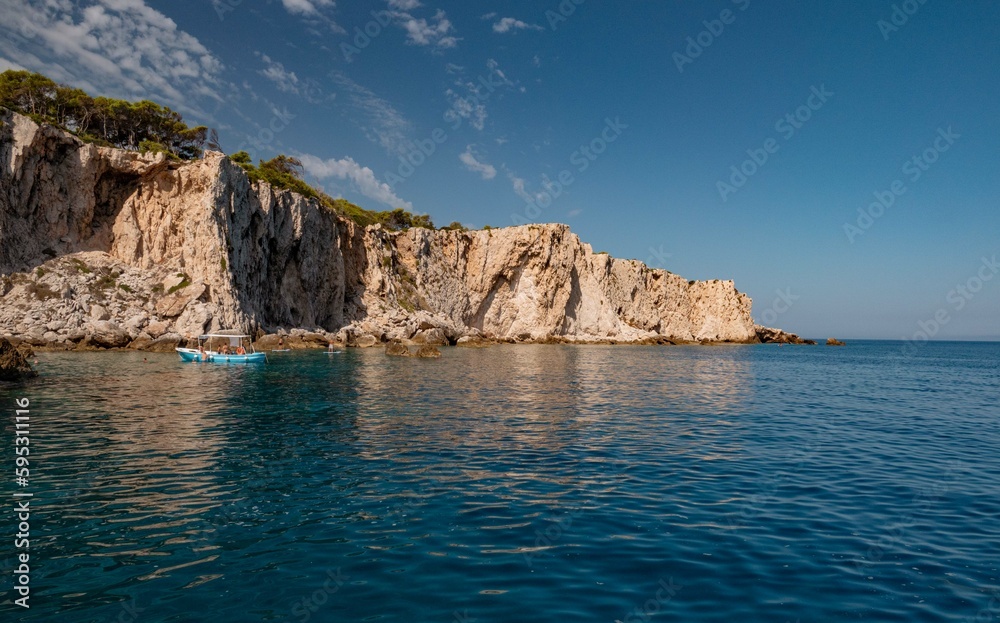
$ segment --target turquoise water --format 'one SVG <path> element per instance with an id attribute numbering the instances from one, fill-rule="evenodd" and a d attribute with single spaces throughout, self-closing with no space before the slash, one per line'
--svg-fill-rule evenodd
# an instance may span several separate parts
<path id="1" fill-rule="evenodd" d="M 646 621 L 1000 621 L 1000 344 L 939 343 L 908 353 L 892 342 L 855 342 L 844 348 L 763 346 L 687 347 L 519 346 L 446 350 L 440 360 L 397 359 L 367 350 L 274 354 L 267 366 L 234 367 L 181 364 L 174 355 L 115 353 L 39 355 L 43 379 L 22 388 L 0 389 L 5 447 L 13 448 L 13 398 L 31 398 L 32 498 L 31 610 L 11 605 L 13 515 L 4 513 L 2 620 L 158 622 L 193 621 Z M 2 486 L 8 500 L 17 487 L 9 481 Z"/>

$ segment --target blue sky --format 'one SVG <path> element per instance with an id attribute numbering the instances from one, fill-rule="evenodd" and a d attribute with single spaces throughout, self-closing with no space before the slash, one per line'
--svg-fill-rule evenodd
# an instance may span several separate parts
<path id="1" fill-rule="evenodd" d="M 173 0 L 0 0 L 0 68 L 23 67 L 104 95 L 158 100 L 183 112 L 187 120 L 218 128 L 226 152 L 247 149 L 257 159 L 288 152 L 304 160 L 309 180 L 372 210 L 400 206 L 432 216 L 438 225 L 458 221 L 474 226 L 535 222 L 567 222 L 584 241 L 615 256 L 635 258 L 693 279 L 730 278 L 753 297 L 756 320 L 813 337 L 919 338 L 922 331 L 938 339 L 1000 338 L 1000 212 L 1000 110 L 1000 6 L 987 0 L 844 3 L 747 0 L 615 2 L 594 0 L 475 2 L 416 0 Z"/>

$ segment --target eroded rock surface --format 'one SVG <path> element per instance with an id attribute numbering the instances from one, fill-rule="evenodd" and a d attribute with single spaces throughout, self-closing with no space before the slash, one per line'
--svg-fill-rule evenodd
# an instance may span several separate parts
<path id="1" fill-rule="evenodd" d="M 426 345 L 505 341 L 636 342 L 758 341 L 760 333 L 751 319 L 751 300 L 729 281 L 689 281 L 667 271 L 595 253 L 563 224 L 541 224 L 480 231 L 436 231 L 418 228 L 392 233 L 378 226 L 363 228 L 299 195 L 249 180 L 242 169 L 213 151 L 194 163 L 169 163 L 161 157 L 84 144 L 71 135 L 8 112 L 0 115 L 0 334 L 23 336 L 37 344 L 116 346 L 140 339 L 150 347 L 224 328 L 259 334 L 299 328 L 318 334 L 317 345 L 333 339 L 348 345 L 367 346 L 393 341 Z"/>

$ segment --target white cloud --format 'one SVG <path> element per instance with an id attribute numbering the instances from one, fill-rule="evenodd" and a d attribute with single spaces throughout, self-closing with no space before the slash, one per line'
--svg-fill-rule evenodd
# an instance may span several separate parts
<path id="1" fill-rule="evenodd" d="M 433 17 L 429 19 L 415 17 L 409 11 L 421 7 L 421 3 L 416 0 L 386 0 L 390 9 L 389 13 L 395 24 L 403 28 L 407 34 L 406 43 L 411 45 L 428 46 L 436 48 L 452 48 L 457 46 L 458 40 L 454 35 L 454 27 L 443 10 L 437 10 Z"/>
<path id="2" fill-rule="evenodd" d="M 473 128 L 482 131 L 485 126 L 485 121 L 488 115 L 486 106 L 478 97 L 478 87 L 472 82 L 465 84 L 469 92 L 469 96 L 462 96 L 452 89 L 448 89 L 445 93 L 451 104 L 444 116 L 446 120 L 453 123 L 462 119 L 467 120 Z"/>
<path id="3" fill-rule="evenodd" d="M 319 8 L 332 8 L 336 3 L 332 0 L 282 0 L 282 4 L 289 13 L 306 16 L 310 16 L 319 15 Z"/>
<path id="4" fill-rule="evenodd" d="M 351 181 L 360 193 L 365 196 L 394 208 L 399 207 L 409 210 L 413 209 L 412 204 L 398 197 L 387 183 L 380 182 L 370 168 L 362 166 L 348 156 L 338 160 L 333 158 L 325 160 L 310 154 L 297 156 L 302 163 L 304 171 L 318 179 L 334 178 Z"/>
<path id="5" fill-rule="evenodd" d="M 526 182 L 523 178 L 516 177 L 513 173 L 509 172 L 508 171 L 508 177 L 512 183 L 514 191 L 520 198 L 526 202 L 535 202 L 535 197 L 525 190 Z"/>
<path id="6" fill-rule="evenodd" d="M 417 0 L 388 0 L 389 7 L 402 11 L 410 11 L 423 5 Z"/>
<path id="7" fill-rule="evenodd" d="M 203 99 L 223 100 L 220 96 L 222 64 L 198 39 L 179 29 L 173 20 L 145 4 L 144 0 L 94 0 L 85 3 L 63 0 L 27 3 L 22 0 L 0 0 L 0 55 L 10 63 L 43 73 L 55 80 L 102 94 L 133 99 L 148 98 L 158 100 L 180 110 L 200 112 L 197 101 Z"/>
<path id="8" fill-rule="evenodd" d="M 446 90 L 445 95 L 451 103 L 444 116 L 446 121 L 453 123 L 463 120 L 467 121 L 474 128 L 480 131 L 484 129 L 488 114 L 485 102 L 492 97 L 499 88 L 516 86 L 514 82 L 510 80 L 500 68 L 496 60 L 488 58 L 487 65 L 488 71 L 485 75 L 481 75 L 476 82 L 468 81 L 463 78 L 456 80 L 454 84 L 462 93 L 453 89 Z"/>
<path id="9" fill-rule="evenodd" d="M 476 158 L 472 150 L 472 145 L 468 145 L 466 151 L 459 155 L 460 161 L 471 171 L 479 173 L 485 181 L 495 178 L 497 172 L 495 167 L 487 163 L 482 162 Z"/>
<path id="10" fill-rule="evenodd" d="M 299 79 L 293 71 L 289 71 L 285 69 L 282 63 L 273 60 L 265 54 L 257 53 L 257 55 L 265 64 L 265 69 L 258 72 L 272 82 L 282 91 L 297 94 L 299 93 Z"/>
<path id="11" fill-rule="evenodd" d="M 359 124 L 369 140 L 373 141 L 392 153 L 403 154 L 413 145 L 410 139 L 412 124 L 386 100 L 381 98 L 370 90 L 347 77 L 342 72 L 334 72 L 329 75 L 334 82 L 343 89 L 354 108 L 359 111 L 364 118 Z"/>
<path id="12" fill-rule="evenodd" d="M 502 18 L 492 26 L 494 32 L 503 34 L 513 31 L 529 29 L 532 30 L 543 30 L 543 28 L 535 24 L 530 24 L 511 17 Z"/>
<path id="13" fill-rule="evenodd" d="M 446 17 L 444 11 L 438 10 L 430 22 L 423 18 L 417 18 L 407 15 L 401 17 L 400 23 L 407 33 L 407 42 L 414 45 L 433 46 L 444 48 L 449 48 L 457 46 L 457 38 L 448 34 L 454 30 L 451 23 Z"/>
<path id="14" fill-rule="evenodd" d="M 0 57 L 0 71 L 12 70 L 19 71 L 25 70 L 24 67 L 5 58 Z"/>
<path id="15" fill-rule="evenodd" d="M 543 200 L 547 197 L 551 199 L 550 194 L 543 190 L 533 193 L 526 188 L 526 180 L 517 176 L 505 167 L 503 168 L 512 184 L 513 189 L 516 195 L 524 201 L 530 203 L 535 203 Z M 541 181 L 542 186 L 550 186 L 552 181 L 544 174 Z"/>

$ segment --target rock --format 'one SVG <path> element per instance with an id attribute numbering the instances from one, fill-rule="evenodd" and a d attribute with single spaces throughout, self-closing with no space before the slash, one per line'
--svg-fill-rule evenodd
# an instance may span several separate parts
<path id="1" fill-rule="evenodd" d="M 393 233 L 380 226 L 363 227 L 293 192 L 250 181 L 243 169 L 217 152 L 206 152 L 203 158 L 168 164 L 164 157 L 83 143 L 70 134 L 4 109 L 0 111 L 0 183 L 0 275 L 46 262 L 46 283 L 69 298 L 27 296 L 24 285 L 11 285 L 0 310 L 0 330 L 41 338 L 53 314 L 35 314 L 31 320 L 3 316 L 14 305 L 46 312 L 64 301 L 88 316 L 93 302 L 106 309 L 92 321 L 112 321 L 131 330 L 127 318 L 140 306 L 159 320 L 184 319 L 173 324 L 173 331 L 199 333 L 209 326 L 230 328 L 283 327 L 338 329 L 341 343 L 375 344 L 384 339 L 409 339 L 429 345 L 455 342 L 474 327 L 505 342 L 519 336 L 528 341 L 635 342 L 660 338 L 686 342 L 757 341 L 749 297 L 728 280 L 694 281 L 637 262 L 595 253 L 563 224 L 530 224 L 487 231 L 439 231 L 416 227 Z M 193 284 L 170 294 L 187 279 Z"/>
<path id="2" fill-rule="evenodd" d="M 56 320 L 48 323 L 45 327 L 50 331 L 58 331 L 66 326 L 66 321 L 60 320 Z"/>
<path id="3" fill-rule="evenodd" d="M 0 337 L 0 381 L 16 381 L 37 376 L 37 374 L 22 354 L 6 339 Z"/>
<path id="4" fill-rule="evenodd" d="M 162 286 L 163 292 L 168 293 L 174 288 L 180 285 L 184 281 L 185 277 L 183 274 L 173 274 L 164 279 L 161 284 Z"/>
<path id="5" fill-rule="evenodd" d="M 178 317 L 174 324 L 175 331 L 182 335 L 194 338 L 204 334 L 207 327 L 213 318 L 213 312 L 204 304 L 196 302 L 186 308 L 179 318 Z"/>
<path id="6" fill-rule="evenodd" d="M 109 321 L 96 321 L 91 324 L 88 332 L 87 339 L 92 345 L 103 348 L 118 348 L 126 346 L 131 340 L 125 330 L 116 323 Z"/>
<path id="7" fill-rule="evenodd" d="M 26 360 L 30 360 L 29 361 L 35 357 L 35 353 L 30 343 L 22 341 L 15 345 L 17 350 Z"/>
<path id="8" fill-rule="evenodd" d="M 145 326 L 145 332 L 149 334 L 151 338 L 155 339 L 161 336 L 170 330 L 170 323 L 162 321 L 154 321 Z"/>
<path id="9" fill-rule="evenodd" d="M 846 346 L 845 342 L 840 341 L 834 338 L 828 338 L 826 342 L 827 347 L 828 346 Z"/>
<path id="10" fill-rule="evenodd" d="M 126 320 L 124 326 L 125 329 L 133 339 L 137 336 L 148 323 L 148 315 L 144 312 L 140 312 L 133 315 Z"/>
<path id="11" fill-rule="evenodd" d="M 761 343 L 811 344 L 815 345 L 815 341 L 809 340 L 804 340 L 797 335 L 773 328 L 766 327 L 759 325 L 755 325 L 755 329 L 756 339 Z"/>
<path id="12" fill-rule="evenodd" d="M 107 309 L 103 306 L 95 304 L 91 306 L 90 311 L 90 316 L 93 320 L 100 321 L 106 321 L 110 319 L 110 315 Z"/>
<path id="13" fill-rule="evenodd" d="M 330 340 L 331 336 L 316 332 L 308 332 L 303 334 L 300 338 L 303 342 L 326 346 Z"/>
<path id="14" fill-rule="evenodd" d="M 174 352 L 175 348 L 179 347 L 183 339 L 179 334 L 173 333 L 169 333 L 157 338 L 141 349 L 150 352 Z"/>
<path id="15" fill-rule="evenodd" d="M 191 302 L 195 301 L 203 295 L 206 289 L 205 284 L 200 282 L 188 286 L 162 298 L 157 303 L 155 309 L 158 315 L 165 318 L 173 318 L 179 316 Z"/>
<path id="16" fill-rule="evenodd" d="M 440 350 L 434 346 L 424 345 L 419 348 L 416 352 L 415 356 L 419 358 L 439 358 L 442 356 Z"/>
<path id="17" fill-rule="evenodd" d="M 394 342 L 387 345 L 385 349 L 385 355 L 392 356 L 409 357 L 413 355 L 408 348 L 402 344 Z"/>
<path id="18" fill-rule="evenodd" d="M 468 336 L 463 336 L 457 339 L 456 345 L 460 347 L 475 348 L 482 348 L 490 346 L 492 344 L 478 336 L 466 335 Z"/>
<path id="19" fill-rule="evenodd" d="M 128 348 L 134 350 L 148 350 L 148 347 L 152 344 L 153 340 L 147 333 L 142 333 L 136 337 L 129 343 Z"/>
<path id="20" fill-rule="evenodd" d="M 356 347 L 365 348 L 373 347 L 380 342 L 374 335 L 363 334 L 354 338 L 353 344 L 348 344 Z"/>
<path id="21" fill-rule="evenodd" d="M 450 343 L 443 329 L 435 327 L 417 332 L 411 339 L 415 344 L 438 345 L 447 345 Z"/>

